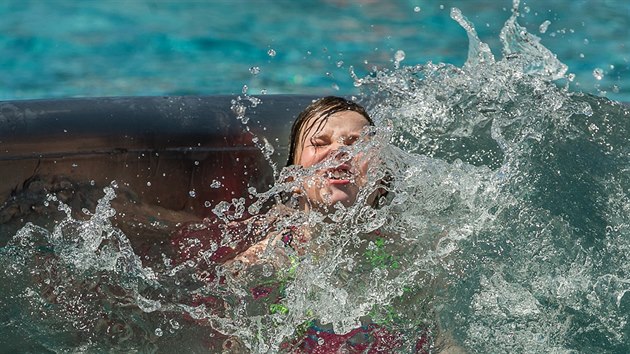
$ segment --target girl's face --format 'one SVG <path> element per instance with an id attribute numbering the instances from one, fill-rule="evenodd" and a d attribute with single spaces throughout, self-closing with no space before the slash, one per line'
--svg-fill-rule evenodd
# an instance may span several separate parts
<path id="1" fill-rule="evenodd" d="M 303 191 L 311 206 L 324 210 L 340 201 L 344 206 L 351 206 L 356 200 L 360 187 L 364 185 L 367 169 L 367 162 L 359 156 L 348 156 L 348 152 L 338 151 L 341 147 L 351 145 L 359 139 L 364 128 L 369 125 L 367 119 L 357 112 L 349 110 L 335 113 L 329 116 L 323 126 L 316 129 L 322 116 L 316 116 L 305 123 L 297 138 L 298 142 L 296 149 L 296 163 L 304 167 L 310 167 L 325 161 L 325 166 L 314 171 L 314 175 L 306 179 L 303 185 Z M 309 130 L 304 128 L 315 127 Z"/>

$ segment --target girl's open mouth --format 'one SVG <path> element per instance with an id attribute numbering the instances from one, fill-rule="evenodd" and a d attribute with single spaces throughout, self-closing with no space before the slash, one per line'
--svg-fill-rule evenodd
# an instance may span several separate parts
<path id="1" fill-rule="evenodd" d="M 337 184 L 335 185 L 343 184 L 347 184 L 351 182 L 352 178 L 352 174 L 350 171 L 350 167 L 344 164 L 336 168 L 325 171 L 324 177 L 328 180 L 330 184 Z"/>

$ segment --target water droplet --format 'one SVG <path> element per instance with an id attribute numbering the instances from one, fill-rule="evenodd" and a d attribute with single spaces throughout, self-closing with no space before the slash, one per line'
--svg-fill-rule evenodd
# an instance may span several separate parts
<path id="1" fill-rule="evenodd" d="M 161 303 L 158 301 L 152 300 L 144 297 L 138 294 L 136 296 L 136 302 L 139 308 L 143 311 L 147 313 L 153 312 L 161 308 Z"/>
<path id="2" fill-rule="evenodd" d="M 552 23 L 548 20 L 545 20 L 539 27 L 539 32 L 544 34 L 548 30 L 548 26 Z"/>
<path id="3" fill-rule="evenodd" d="M 151 182 L 147 182 L 146 184 L 149 188 L 151 186 Z"/>
<path id="4" fill-rule="evenodd" d="M 592 73 L 596 80 L 602 80 L 604 76 L 604 73 L 602 69 L 600 68 L 595 68 Z"/>
<path id="5" fill-rule="evenodd" d="M 419 6 L 415 6 L 417 7 L 414 7 L 414 12 L 418 13 L 419 11 L 420 13 L 421 9 Z"/>
<path id="6" fill-rule="evenodd" d="M 274 49 L 269 49 L 267 53 L 270 57 L 275 57 L 277 53 L 276 52 Z"/>
<path id="7" fill-rule="evenodd" d="M 405 59 L 405 52 L 402 50 L 397 50 L 395 53 L 394 58 L 396 63 L 399 63 Z"/>
<path id="8" fill-rule="evenodd" d="M 258 66 L 254 66 L 249 68 L 249 72 L 253 75 L 258 75 L 260 72 L 261 71 L 259 67 Z"/>
<path id="9" fill-rule="evenodd" d="M 194 165 L 197 166 L 201 163 L 198 161 L 194 161 Z"/>
<path id="10" fill-rule="evenodd" d="M 174 319 L 170 319 L 169 322 L 173 328 L 173 329 L 177 329 L 176 330 L 180 328 L 180 324 Z"/>

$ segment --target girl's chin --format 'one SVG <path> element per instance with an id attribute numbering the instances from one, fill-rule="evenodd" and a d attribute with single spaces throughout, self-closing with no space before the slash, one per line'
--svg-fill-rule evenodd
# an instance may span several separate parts
<path id="1" fill-rule="evenodd" d="M 333 206 L 339 202 L 343 205 L 347 207 L 351 206 L 355 202 L 356 198 L 356 194 L 334 188 L 331 188 L 332 190 L 329 196 L 325 199 L 329 206 Z"/>

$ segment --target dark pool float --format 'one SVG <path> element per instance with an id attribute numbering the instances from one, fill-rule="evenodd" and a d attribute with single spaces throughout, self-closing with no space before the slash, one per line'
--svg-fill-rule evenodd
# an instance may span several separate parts
<path id="1" fill-rule="evenodd" d="M 248 187 L 264 189 L 273 182 L 273 171 L 254 141 L 261 143 L 266 139 L 276 149 L 270 157 L 282 168 L 287 155 L 287 143 L 290 127 L 297 114 L 315 98 L 314 96 L 270 95 L 258 97 L 263 103 L 246 110 L 247 124 L 238 119 L 231 108 L 235 96 L 131 97 L 6 101 L 0 103 L 0 204 L 23 189 L 26 183 L 35 176 L 64 176 L 79 181 L 87 181 L 97 185 L 105 185 L 114 180 L 134 191 L 143 201 L 175 210 L 187 210 L 199 215 L 208 213 L 207 204 L 242 196 Z M 241 101 L 246 106 L 250 106 L 248 101 Z"/>

